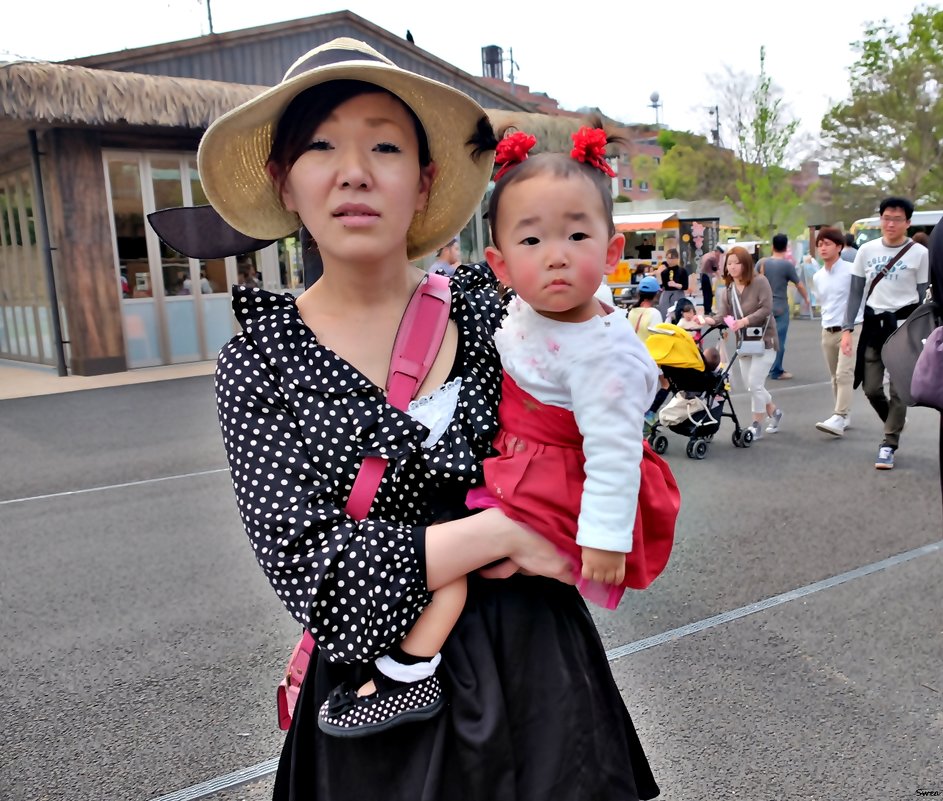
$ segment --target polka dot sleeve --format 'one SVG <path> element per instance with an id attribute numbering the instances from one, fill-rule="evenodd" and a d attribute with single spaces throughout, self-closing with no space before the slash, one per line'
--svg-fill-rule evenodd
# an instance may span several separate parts
<path id="1" fill-rule="evenodd" d="M 219 356 L 216 378 L 218 412 L 240 515 L 258 561 L 287 610 L 312 633 L 323 653 L 336 662 L 370 661 L 400 642 L 431 597 L 425 585 L 424 527 L 374 519 L 356 522 L 342 511 L 355 469 L 349 466 L 341 481 L 331 465 L 353 460 L 351 447 L 344 448 L 343 439 L 319 437 L 299 423 L 297 405 L 287 400 L 283 382 L 251 340 L 241 335 L 228 344 Z"/>

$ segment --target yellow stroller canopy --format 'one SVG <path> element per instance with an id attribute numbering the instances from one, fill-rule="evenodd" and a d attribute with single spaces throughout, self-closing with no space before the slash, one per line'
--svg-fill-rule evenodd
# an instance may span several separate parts
<path id="1" fill-rule="evenodd" d="M 676 325 L 668 323 L 661 323 L 649 327 L 649 337 L 644 341 L 647 348 L 654 361 L 660 366 L 695 369 L 703 371 L 705 367 L 701 354 L 690 332 Z"/>

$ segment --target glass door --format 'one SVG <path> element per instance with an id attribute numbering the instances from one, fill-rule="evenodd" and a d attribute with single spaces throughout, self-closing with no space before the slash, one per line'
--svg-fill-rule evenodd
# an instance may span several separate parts
<path id="1" fill-rule="evenodd" d="M 199 294 L 199 274 L 194 280 L 194 270 L 190 260 L 158 239 L 152 229 L 148 225 L 149 265 L 155 288 L 159 286 L 163 310 L 163 321 L 167 354 L 166 363 L 178 363 L 204 359 L 194 294 Z M 144 198 L 154 210 L 185 205 L 184 199 L 180 156 L 155 156 L 145 160 Z"/>
<path id="2" fill-rule="evenodd" d="M 161 330 L 149 260 L 141 182 L 142 158 L 134 153 L 106 157 L 106 189 L 111 212 L 112 233 L 116 270 L 116 291 L 120 293 L 127 362 L 130 368 L 153 366 L 166 363 L 162 345 Z"/>
<path id="3" fill-rule="evenodd" d="M 237 280 L 236 259 L 231 257 L 226 259 L 190 260 L 192 286 L 196 287 L 198 318 L 200 322 L 205 358 L 214 359 L 222 347 L 235 333 L 237 326 L 232 310 L 230 288 Z M 184 200 L 186 205 L 204 205 L 208 203 L 201 184 L 195 160 L 186 158 L 184 168 L 187 172 L 188 181 L 184 186 Z"/>
<path id="4" fill-rule="evenodd" d="M 236 259 L 202 260 L 188 258 L 164 244 L 146 222 L 146 215 L 154 210 L 169 207 L 206 204 L 192 154 L 108 152 L 105 157 L 113 229 L 116 272 L 116 289 L 121 297 L 129 368 L 215 359 L 222 345 L 238 330 L 231 309 L 229 287 L 237 281 Z"/>

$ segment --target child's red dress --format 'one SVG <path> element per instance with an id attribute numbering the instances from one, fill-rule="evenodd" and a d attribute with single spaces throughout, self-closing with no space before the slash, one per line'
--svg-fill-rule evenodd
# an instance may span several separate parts
<path id="1" fill-rule="evenodd" d="M 484 460 L 486 488 L 506 515 L 543 535 L 573 560 L 578 588 L 588 600 L 610 609 L 616 607 L 626 587 L 643 590 L 659 575 L 667 563 L 673 541 L 673 534 L 680 503 L 680 492 L 667 464 L 644 442 L 641 468 L 642 476 L 631 551 L 626 554 L 626 573 L 622 586 L 607 585 L 582 579 L 580 572 L 581 547 L 575 541 L 584 478 L 582 440 L 572 412 L 540 402 L 521 389 L 508 374 L 504 372 L 499 413 L 500 430 L 494 444 L 500 455 Z"/>

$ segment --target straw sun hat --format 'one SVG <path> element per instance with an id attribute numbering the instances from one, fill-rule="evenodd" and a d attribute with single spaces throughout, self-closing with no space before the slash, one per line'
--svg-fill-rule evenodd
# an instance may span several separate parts
<path id="1" fill-rule="evenodd" d="M 307 52 L 292 65 L 280 83 L 214 121 L 203 136 L 198 153 L 199 172 L 207 199 L 226 222 L 242 234 L 262 240 L 275 240 L 295 233 L 302 224 L 298 215 L 285 209 L 265 168 L 276 125 L 291 100 L 303 90 L 334 80 L 361 80 L 391 91 L 416 113 L 427 135 L 431 156 L 436 168 L 426 208 L 415 215 L 407 234 L 407 255 L 412 260 L 435 250 L 464 227 L 480 203 L 491 175 L 494 154 L 484 153 L 476 162 L 467 143 L 485 112 L 476 102 L 458 90 L 402 69 L 366 44 L 350 38 L 338 38 Z"/>

